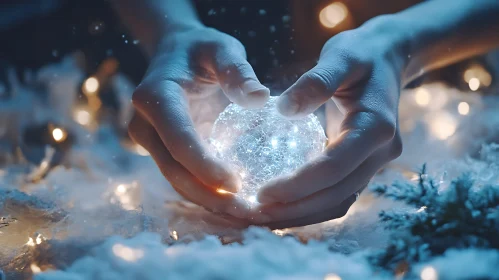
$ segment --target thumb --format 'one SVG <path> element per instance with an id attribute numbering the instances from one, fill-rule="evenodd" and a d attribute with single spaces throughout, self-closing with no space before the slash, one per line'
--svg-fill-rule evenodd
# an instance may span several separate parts
<path id="1" fill-rule="evenodd" d="M 348 73 L 348 68 L 339 63 L 335 65 L 331 63 L 320 63 L 304 74 L 289 88 L 280 96 L 277 102 L 277 108 L 282 115 L 292 118 L 305 116 L 313 112 L 330 99 L 343 81 Z"/>
<path id="2" fill-rule="evenodd" d="M 215 55 L 214 66 L 220 86 L 228 98 L 233 102 L 243 107 L 252 108 L 262 107 L 267 101 L 270 95 L 270 90 L 261 84 L 255 74 L 252 67 L 247 61 L 245 57 L 244 52 L 230 51 L 225 48 L 220 48 Z"/>

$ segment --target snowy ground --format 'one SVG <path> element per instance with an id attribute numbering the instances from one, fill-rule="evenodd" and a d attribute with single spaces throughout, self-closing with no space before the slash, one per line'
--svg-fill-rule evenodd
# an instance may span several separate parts
<path id="1" fill-rule="evenodd" d="M 224 220 L 181 200 L 161 175 L 150 158 L 129 153 L 118 144 L 119 140 L 103 127 L 100 132 L 88 136 L 86 141 L 76 147 L 71 157 L 71 168 L 58 167 L 38 184 L 23 184 L 13 167 L 2 172 L 0 184 L 0 215 L 17 218 L 9 226 L 0 228 L 0 266 L 10 273 L 11 279 L 21 279 L 34 272 L 37 279 L 342 279 L 389 279 L 394 276 L 373 270 L 364 257 L 371 250 L 382 249 L 389 237 L 378 222 L 377 213 L 383 209 L 403 206 L 364 193 L 346 216 L 340 219 L 312 226 L 271 232 L 260 228 L 241 229 L 230 225 Z M 444 184 L 464 172 L 473 172 L 481 182 L 499 182 L 499 170 L 486 161 L 487 155 L 478 153 L 484 143 L 499 142 L 499 101 L 497 97 L 482 97 L 475 93 L 462 93 L 439 84 L 403 92 L 400 110 L 400 124 L 405 143 L 403 155 L 380 172 L 372 182 L 389 183 L 395 180 L 411 180 L 424 162 L 428 162 L 429 173 Z M 463 279 L 487 276 L 498 278 L 499 252 L 468 250 L 460 252 L 452 251 L 428 264 L 418 264 L 423 279 L 447 279 Z M 431 100 L 421 102 L 422 90 L 427 90 Z M 469 112 L 458 109 L 461 101 L 469 105 Z M 327 112 L 333 119 L 337 112 L 329 107 Z M 331 123 L 327 130 L 333 136 L 335 124 Z M 25 197 L 11 189 L 17 189 L 30 195 Z M 201 121 L 199 127 L 206 130 L 207 124 Z"/>

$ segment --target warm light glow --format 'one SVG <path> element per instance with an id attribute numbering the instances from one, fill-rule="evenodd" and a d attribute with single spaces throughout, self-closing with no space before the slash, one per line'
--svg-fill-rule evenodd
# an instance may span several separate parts
<path id="1" fill-rule="evenodd" d="M 121 184 L 117 186 L 116 191 L 116 192 L 120 194 L 124 194 L 126 191 L 126 186 L 123 184 Z"/>
<path id="2" fill-rule="evenodd" d="M 482 66 L 478 64 L 474 64 L 464 72 L 463 78 L 466 83 L 470 83 L 471 79 L 476 78 L 479 80 L 480 84 L 482 84 L 485 86 L 489 86 L 492 82 L 492 77 L 488 71 Z"/>
<path id="3" fill-rule="evenodd" d="M 435 116 L 432 120 L 431 119 L 429 124 L 431 132 L 439 139 L 441 140 L 445 140 L 446 139 L 454 134 L 457 127 L 457 123 L 456 121 L 451 115 L 447 114 L 442 114 Z"/>
<path id="4" fill-rule="evenodd" d="M 431 97 L 429 92 L 427 89 L 423 88 L 418 88 L 415 93 L 415 100 L 418 105 L 423 107 L 427 106 L 430 102 L 431 101 Z"/>
<path id="5" fill-rule="evenodd" d="M 83 87 L 83 92 L 90 95 L 94 95 L 98 90 L 99 88 L 99 81 L 94 77 L 90 77 L 84 82 Z"/>
<path id="6" fill-rule="evenodd" d="M 231 192 L 225 190 L 220 188 L 219 187 L 216 191 L 218 192 L 216 193 L 225 194 L 231 194 Z"/>
<path id="7" fill-rule="evenodd" d="M 34 242 L 33 238 L 29 237 L 29 239 L 27 243 L 25 244 L 28 246 L 35 246 L 35 242 Z"/>
<path id="8" fill-rule="evenodd" d="M 119 257 L 126 261 L 130 262 L 134 262 L 140 259 L 144 256 L 144 251 L 140 249 L 134 249 L 121 244 L 114 244 L 112 248 L 113 253 L 118 257 Z"/>
<path id="9" fill-rule="evenodd" d="M 92 119 L 91 115 L 87 110 L 83 109 L 79 109 L 74 112 L 74 120 L 81 125 L 85 125 L 83 126 L 90 124 L 90 123 Z"/>
<path id="10" fill-rule="evenodd" d="M 282 236 L 285 234 L 285 230 L 281 230 L 277 229 L 272 231 L 275 235 Z"/>
<path id="11" fill-rule="evenodd" d="M 322 25 L 327 28 L 333 28 L 345 20 L 348 14 L 348 9 L 343 3 L 339 2 L 335 2 L 323 8 L 319 14 L 319 19 Z"/>
<path id="12" fill-rule="evenodd" d="M 31 264 L 30 267 L 31 270 L 33 274 L 37 274 L 41 272 L 42 271 L 40 267 L 39 266 L 35 264 Z"/>
<path id="13" fill-rule="evenodd" d="M 342 278 L 336 274 L 332 273 L 328 274 L 324 277 L 324 280 L 341 280 Z"/>
<path id="14" fill-rule="evenodd" d="M 52 131 L 52 135 L 54 140 L 57 142 L 61 142 L 65 140 L 67 136 L 67 134 L 63 129 L 59 128 L 54 128 Z"/>
<path id="15" fill-rule="evenodd" d="M 422 280 L 436 280 L 438 279 L 438 275 L 436 269 L 430 266 L 427 266 L 422 270 L 420 275 L 421 279 Z"/>
<path id="16" fill-rule="evenodd" d="M 463 115 L 467 115 L 469 113 L 470 109 L 470 107 L 468 103 L 466 102 L 460 102 L 458 105 L 458 110 L 459 114 Z"/>
<path id="17" fill-rule="evenodd" d="M 41 244 L 43 240 L 43 236 L 40 234 L 38 234 L 35 240 L 35 241 L 37 245 Z"/>
<path id="18" fill-rule="evenodd" d="M 178 240 L 178 234 L 174 229 L 171 233 L 171 236 L 174 240 Z"/>
<path id="19" fill-rule="evenodd" d="M 480 80 L 477 78 L 471 78 L 468 83 L 469 84 L 469 88 L 473 91 L 475 91 L 479 89 L 480 85 Z"/>

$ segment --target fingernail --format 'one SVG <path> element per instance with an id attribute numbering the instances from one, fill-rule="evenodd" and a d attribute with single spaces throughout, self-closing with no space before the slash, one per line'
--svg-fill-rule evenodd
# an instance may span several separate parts
<path id="1" fill-rule="evenodd" d="M 292 116 L 298 113 L 299 107 L 298 103 L 295 102 L 290 99 L 288 95 L 284 95 L 286 96 L 281 96 L 277 101 L 277 108 L 279 112 L 280 113 L 284 116 L 288 116 L 286 117 Z"/>
<path id="2" fill-rule="evenodd" d="M 259 93 L 268 93 L 271 91 L 266 87 L 264 86 L 260 83 L 256 81 L 252 80 L 246 80 L 241 86 L 242 91 L 246 94 Z"/>

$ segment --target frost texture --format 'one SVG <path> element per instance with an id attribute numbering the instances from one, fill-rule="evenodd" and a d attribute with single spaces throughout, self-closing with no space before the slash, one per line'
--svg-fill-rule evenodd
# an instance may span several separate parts
<path id="1" fill-rule="evenodd" d="M 273 178 L 291 173 L 306 162 L 319 155 L 324 149 L 327 139 L 323 129 L 317 117 L 311 114 L 304 118 L 296 120 L 285 119 L 276 109 L 276 97 L 272 97 L 263 108 L 255 109 L 246 109 L 234 104 L 229 105 L 220 115 L 213 127 L 210 142 L 217 157 L 231 165 L 239 173 L 242 180 L 242 189 L 239 193 L 247 201 L 254 202 L 257 191 L 263 184 Z"/>

